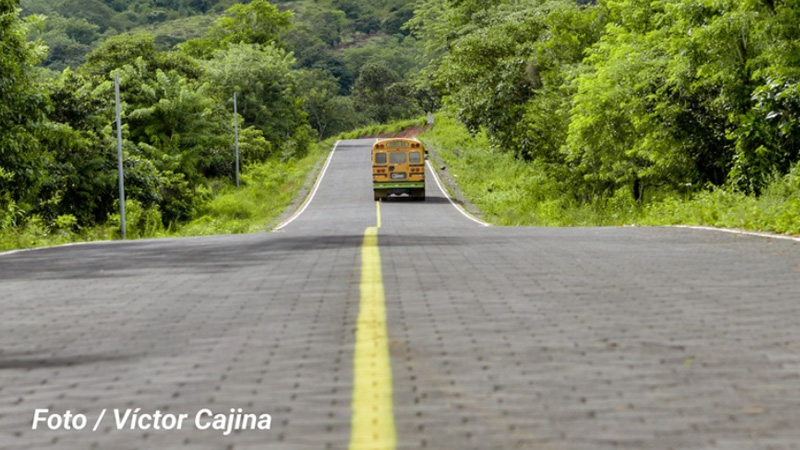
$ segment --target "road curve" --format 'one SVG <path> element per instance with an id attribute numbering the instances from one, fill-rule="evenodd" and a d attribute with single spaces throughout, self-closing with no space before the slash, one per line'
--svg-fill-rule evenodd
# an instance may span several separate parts
<path id="1" fill-rule="evenodd" d="M 351 449 L 351 424 L 355 411 L 353 378 L 363 365 L 354 364 L 359 309 L 364 307 L 364 272 L 370 261 L 378 261 L 390 372 L 384 375 L 392 389 L 393 442 L 379 448 L 418 449 L 796 449 L 800 444 L 800 301 L 800 243 L 696 230 L 668 228 L 522 228 L 484 227 L 465 219 L 430 181 L 426 202 L 372 201 L 368 140 L 340 142 L 309 208 L 279 232 L 248 235 L 118 242 L 54 248 L 0 255 L 0 300 L 4 327 L 0 337 L 0 449 Z M 227 413 L 231 410 L 271 415 L 271 430 L 199 431 L 192 420 L 198 410 Z M 102 411 L 138 409 L 140 413 L 189 414 L 182 430 L 118 429 L 110 416 L 91 431 Z M 31 428 L 35 409 L 86 415 L 88 426 L 82 430 Z M 377 252 L 367 253 L 366 229 L 377 226 Z"/>

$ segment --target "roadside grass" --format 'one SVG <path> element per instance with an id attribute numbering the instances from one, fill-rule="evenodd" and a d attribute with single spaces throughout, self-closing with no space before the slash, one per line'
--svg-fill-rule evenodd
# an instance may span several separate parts
<path id="1" fill-rule="evenodd" d="M 648 225 L 700 225 L 780 233 L 800 236 L 800 172 L 800 166 L 795 166 L 791 173 L 783 177 L 777 177 L 769 184 L 767 189 L 762 195 L 757 197 L 723 189 L 718 189 L 711 191 L 701 191 L 685 201 L 673 197 L 647 206 L 641 223 Z"/>
<path id="2" fill-rule="evenodd" d="M 101 226 L 84 229 L 77 228 L 74 224 L 74 217 L 70 215 L 59 216 L 55 224 L 49 225 L 39 216 L 35 215 L 25 219 L 21 225 L 17 225 L 6 217 L 6 223 L 0 223 L 0 251 L 40 247 L 101 240 L 106 240 L 114 238 L 115 231 L 107 226 Z"/>
<path id="3" fill-rule="evenodd" d="M 627 190 L 621 190 L 610 198 L 589 203 L 577 201 L 533 163 L 521 161 L 508 154 L 491 150 L 485 135 L 470 135 L 464 126 L 446 114 L 438 114 L 434 128 L 420 137 L 437 154 L 465 197 L 481 211 L 486 220 L 496 225 L 561 226 L 679 225 L 701 225 L 791 234 L 800 234 L 800 164 L 785 176 L 775 176 L 761 196 L 748 195 L 725 188 L 699 191 L 690 195 L 667 192 L 656 193 L 645 203 L 636 203 Z"/>
<path id="4" fill-rule="evenodd" d="M 216 195 L 199 210 L 196 218 L 182 225 L 170 235 L 177 236 L 195 236 L 221 234 L 233 234 L 269 231 L 273 222 L 292 204 L 312 171 L 328 153 L 333 144 L 332 140 L 327 140 L 312 147 L 308 154 L 301 158 L 282 161 L 276 159 L 247 167 L 241 175 L 239 190 L 230 181 L 216 193 Z"/>

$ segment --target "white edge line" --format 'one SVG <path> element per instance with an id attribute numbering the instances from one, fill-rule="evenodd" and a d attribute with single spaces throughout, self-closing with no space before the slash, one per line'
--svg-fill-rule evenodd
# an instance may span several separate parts
<path id="1" fill-rule="evenodd" d="M 452 199 L 444 188 L 435 170 L 429 160 L 426 160 L 426 164 L 427 164 L 430 170 L 433 175 L 434 179 L 440 190 L 451 204 L 464 216 L 470 220 L 481 225 L 482 226 L 487 227 L 491 226 L 490 224 L 480 220 L 476 218 L 469 213 L 465 210 Z"/>
<path id="2" fill-rule="evenodd" d="M 750 236 L 792 241 L 796 242 L 800 242 L 800 237 L 789 236 L 785 235 L 776 234 L 761 232 L 747 231 L 734 229 L 705 226 L 681 225 L 674 225 L 670 227 L 678 228 L 711 231 L 721 232 L 733 234 Z"/>
<path id="3" fill-rule="evenodd" d="M 5 256 L 20 253 L 42 250 L 66 247 L 81 246 L 105 244 L 129 243 L 135 240 L 131 239 L 129 240 L 99 240 L 91 241 L 73 242 L 61 244 L 26 248 L 17 249 L 0 252 L 0 256 Z"/>
<path id="4" fill-rule="evenodd" d="M 313 199 L 317 192 L 325 175 L 334 154 L 338 146 L 341 141 L 337 141 L 334 146 L 329 155 L 324 166 L 321 171 L 311 192 L 305 200 L 301 208 L 288 219 L 273 229 L 273 231 L 279 231 L 297 219 L 307 208 Z"/>
<path id="5" fill-rule="evenodd" d="M 0 257 L 20 253 L 62 248 L 69 247 L 76 247 L 100 245 L 120 245 L 134 243 L 140 243 L 165 242 L 171 240 L 183 240 L 200 239 L 213 236 L 196 235 L 198 236 L 167 236 L 157 237 L 121 239 L 109 239 L 75 242 L 71 242 L 60 244 L 9 250 L 0 252 Z M 228 235 L 212 235 L 218 237 Z"/>

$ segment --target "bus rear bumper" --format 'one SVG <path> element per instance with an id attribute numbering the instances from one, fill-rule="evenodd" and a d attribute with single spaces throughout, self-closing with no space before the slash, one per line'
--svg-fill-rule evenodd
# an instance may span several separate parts
<path id="1" fill-rule="evenodd" d="M 404 182 L 406 183 L 396 182 L 394 183 L 390 182 L 388 183 L 373 183 L 374 197 L 375 200 L 384 199 L 394 195 L 401 196 L 405 195 L 417 199 L 424 200 L 425 196 L 425 182 Z"/>

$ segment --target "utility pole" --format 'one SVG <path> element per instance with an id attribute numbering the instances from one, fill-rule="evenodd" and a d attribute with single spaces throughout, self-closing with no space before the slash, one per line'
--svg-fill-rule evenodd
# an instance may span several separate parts
<path id="1" fill-rule="evenodd" d="M 236 168 L 235 166 L 236 174 L 235 179 L 237 190 L 240 184 L 239 179 L 240 164 L 239 155 L 239 141 L 238 120 L 237 97 L 237 93 L 235 93 L 233 98 L 234 102 L 234 114 L 235 136 L 235 160 Z"/>
<path id="2" fill-rule="evenodd" d="M 121 228 L 121 236 L 123 240 L 126 239 L 126 225 L 125 204 L 124 181 L 123 159 L 122 146 L 121 116 L 120 95 L 120 87 L 118 70 L 115 70 L 115 87 L 116 109 L 117 140 L 118 160 L 119 199 Z"/>

